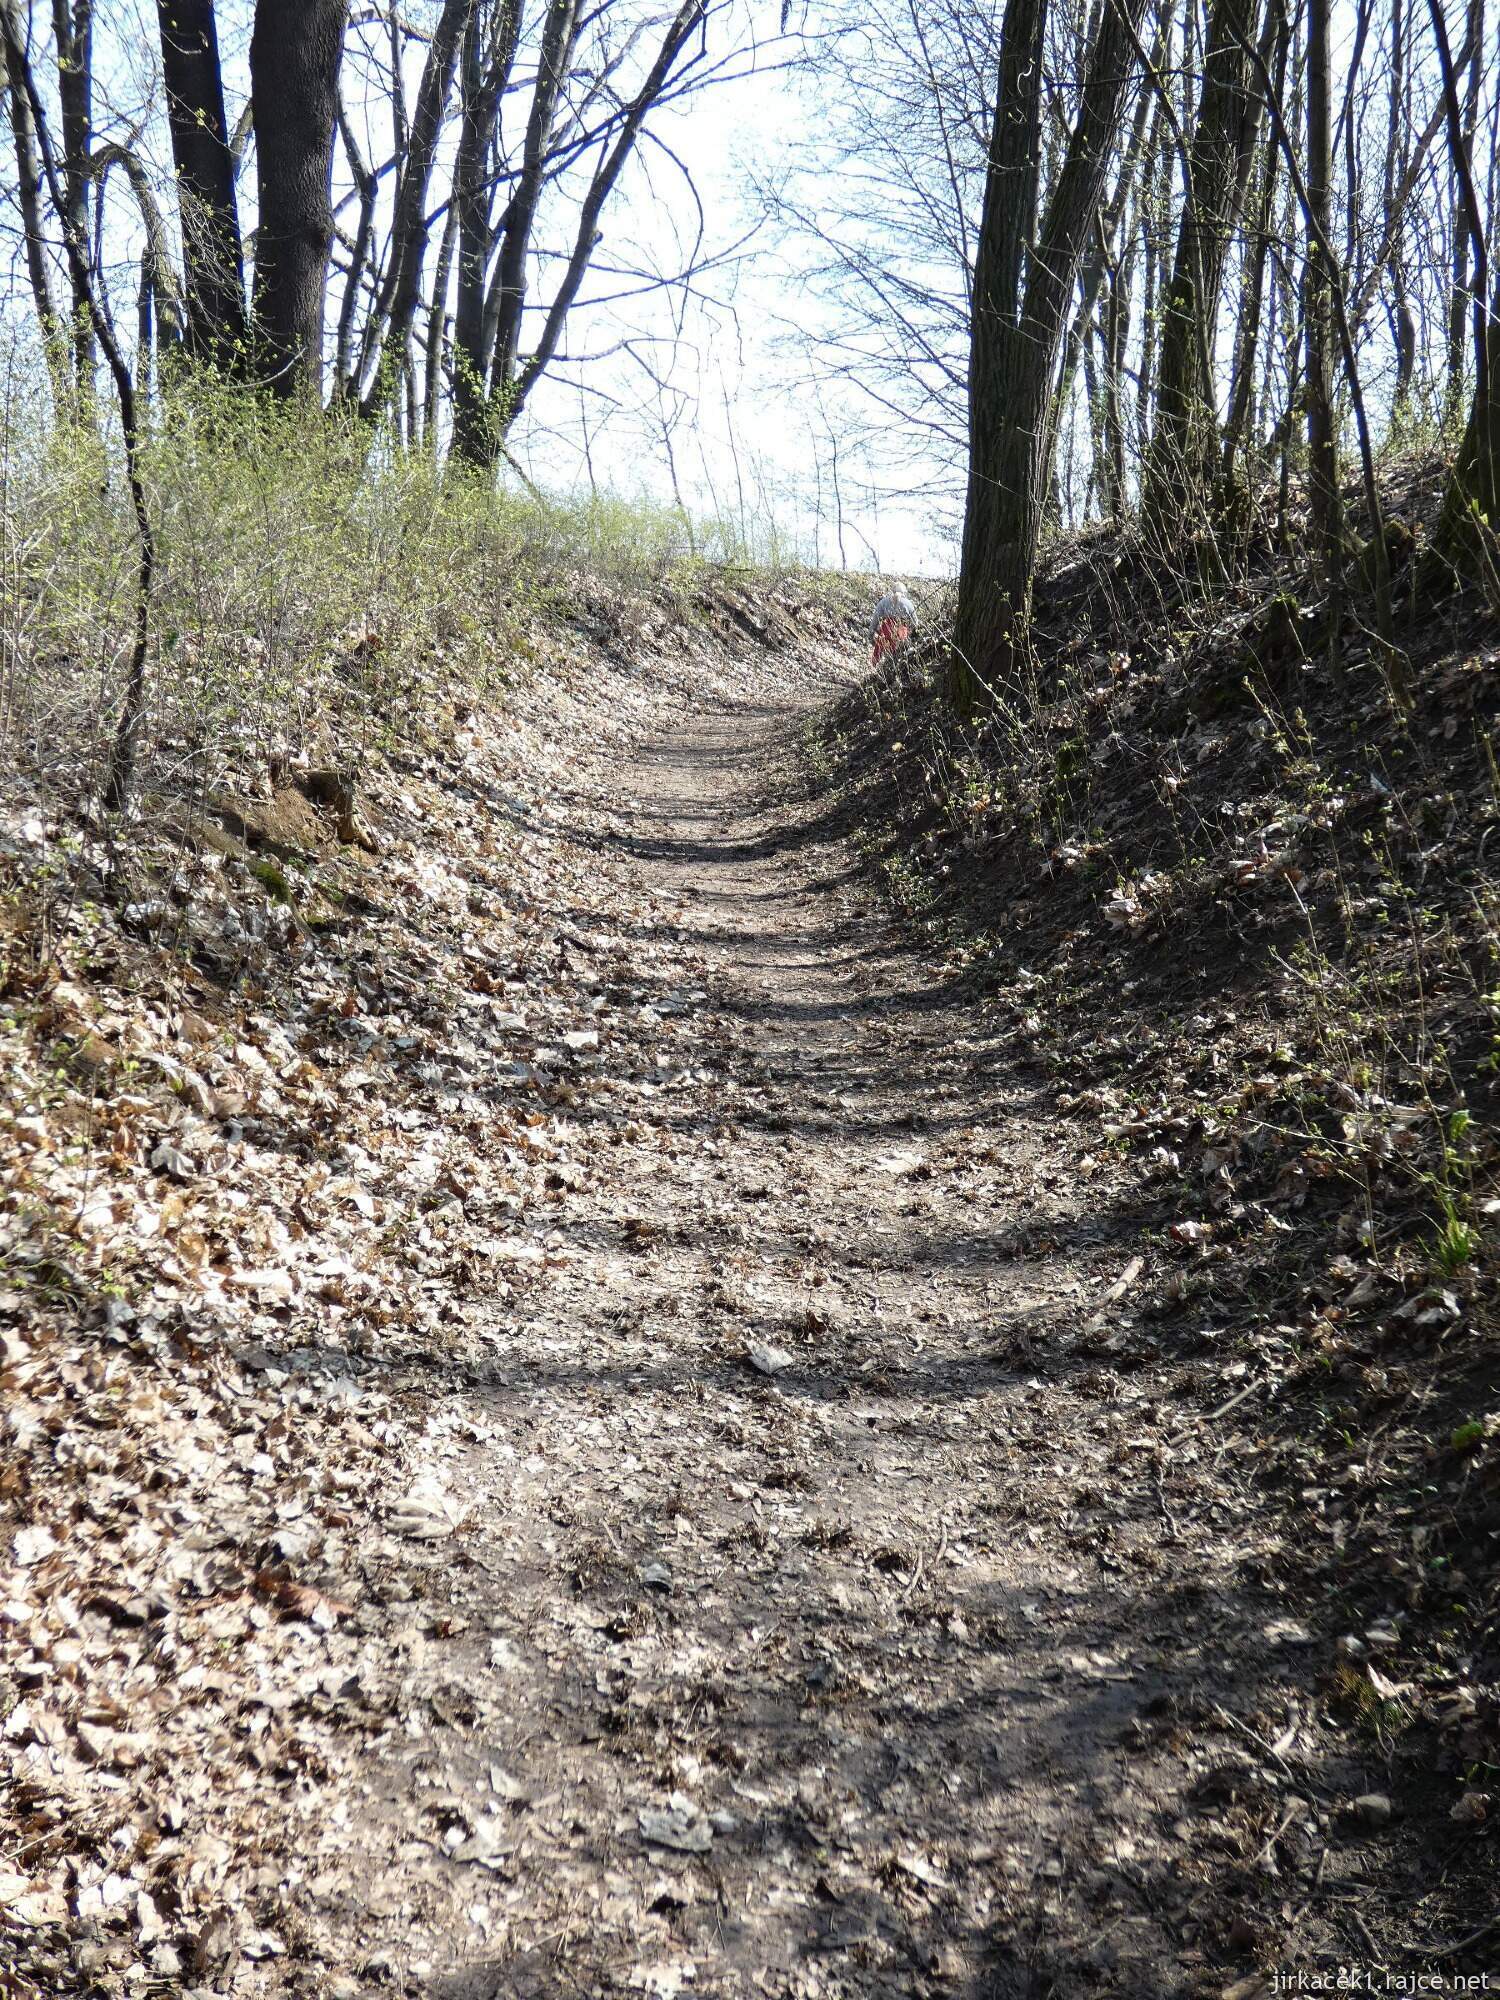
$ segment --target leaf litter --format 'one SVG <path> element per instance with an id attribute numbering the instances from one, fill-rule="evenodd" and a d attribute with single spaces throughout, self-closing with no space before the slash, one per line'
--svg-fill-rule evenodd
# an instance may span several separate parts
<path id="1" fill-rule="evenodd" d="M 1229 1991 L 1286 1950 L 1336 1949 L 1341 1908 L 1403 1824 L 1386 1788 L 1382 1731 L 1419 1703 L 1470 1771 L 1482 1771 L 1497 1721 L 1492 1690 L 1459 1677 L 1430 1691 L 1384 1667 L 1403 1634 L 1372 1617 L 1336 1652 L 1295 1590 L 1282 1528 L 1260 1503 L 1251 1412 L 1285 1365 L 1273 1331 L 1249 1373 L 1216 1356 L 1187 1376 L 1154 1340 L 1153 1313 L 1222 1249 L 1223 1211 L 1209 1201 L 1144 1243 L 1104 1211 L 1130 1178 L 1102 1149 L 1082 1171 L 966 1007 L 840 876 L 838 839 L 776 744 L 813 699 L 833 628 L 814 606 L 785 610 L 818 644 L 757 655 L 713 604 L 691 643 L 647 629 L 666 662 L 649 686 L 615 656 L 581 651 L 501 716 L 457 700 L 428 740 L 372 761 L 367 810 L 377 851 L 314 853 L 286 904 L 229 861 L 179 900 L 143 866 L 127 927 L 78 901 L 46 966 L 8 960 L 3 1504 L 0 1949 L 44 1993 L 557 1990 L 938 1996 L 1002 1974 L 1067 1991 Z M 1470 1781 L 1444 1811 L 1456 1838 L 1489 1837 L 1490 1793 Z M 1180 1156 L 1184 1137 L 1157 1118 L 1119 1120 L 1105 1090 L 1095 1111 Z M 1465 1301 L 1451 1284 L 1417 1306 L 1451 1326 Z M 668 721 L 709 689 L 708 720 Z M 1160 890 L 1137 882 L 1126 931 Z M 758 740 L 747 703 L 778 714 Z M 1345 1290 L 1379 1277 L 1353 1258 Z"/>

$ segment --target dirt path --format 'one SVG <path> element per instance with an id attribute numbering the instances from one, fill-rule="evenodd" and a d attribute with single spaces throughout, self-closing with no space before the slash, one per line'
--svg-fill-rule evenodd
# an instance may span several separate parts
<path id="1" fill-rule="evenodd" d="M 970 1995 L 1218 1992 L 1243 1973 L 1256 1933 L 1216 1887 L 1225 1851 L 1249 1854 L 1282 1813 L 1280 1772 L 1216 1722 L 1212 1706 L 1245 1671 L 1233 1465 L 1217 1472 L 1210 1519 L 1186 1469 L 1163 1484 L 1163 1441 L 1191 1420 L 1149 1366 L 1088 1360 L 1127 1309 L 1110 1301 L 1135 1241 L 1030 1089 L 999 1057 L 973 1001 L 915 958 L 859 879 L 851 848 L 797 763 L 798 708 L 712 714 L 644 753 L 626 780 L 626 876 L 646 890 L 637 941 L 680 967 L 684 985 L 661 998 L 692 1025 L 642 1099 L 641 1122 L 601 1120 L 589 1143 L 611 1152 L 610 1197 L 574 1226 L 539 1316 L 505 1328 L 494 1377 L 435 1429 L 432 1448 L 479 1527 L 452 1632 L 427 1609 L 410 1640 L 421 1718 L 388 1748 L 372 1814 L 391 1834 L 390 1852 L 338 1898 L 368 1947 L 362 1970 L 424 1994 Z M 1249 1664 L 1262 1702 L 1279 1674 L 1274 1633 Z M 351 1831 L 331 1837 L 329 1859 L 368 1847 Z M 1304 1861 L 1318 1854 L 1317 1815 L 1309 1804 Z"/>
<path id="2" fill-rule="evenodd" d="M 1479 1968 L 1494 1926 L 1476 1928 L 1451 1779 L 1419 1821 L 1379 1684 L 1348 1665 L 1395 1643 L 1398 1593 L 1340 1596 L 1338 1564 L 1363 1502 L 1355 1463 L 1324 1483 L 1317 1436 L 1289 1458 L 1278 1354 L 1321 1360 L 1317 1321 L 1207 1272 L 1209 1187 L 1132 1145 L 1088 1073 L 1042 1078 L 1023 969 L 960 975 L 890 917 L 810 753 L 834 615 L 793 594 L 763 621 L 731 608 L 541 676 L 512 713 L 469 706 L 375 774 L 380 856 L 309 850 L 302 914 L 262 895 L 264 874 L 209 872 L 183 944 L 69 934 L 65 979 L 12 1023 L 8 1187 L 55 1232 L 1 1299 L 0 1994 L 228 1994 L 239 2000 L 549 2000 L 618 1995 L 1071 2000 L 1071 1995 L 1260 1996 L 1272 1970 Z M 1149 1028 L 1138 996 L 1097 1042 L 1131 1059 L 1150 1102 Z M 89 1135 L 113 1064 L 108 1152 Z M 1285 1225 L 1249 1202 L 1235 1238 Z"/>

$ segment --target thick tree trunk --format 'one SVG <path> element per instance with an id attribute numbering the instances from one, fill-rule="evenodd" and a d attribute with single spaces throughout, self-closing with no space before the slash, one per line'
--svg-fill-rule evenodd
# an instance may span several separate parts
<path id="1" fill-rule="evenodd" d="M 219 56 L 213 0 L 158 0 L 159 30 L 169 125 L 178 186 L 184 258 L 186 343 L 191 355 L 228 373 L 244 368 L 246 357 L 242 242 Z"/>
<path id="2" fill-rule="evenodd" d="M 324 296 L 333 229 L 330 189 L 338 78 L 347 10 L 345 0 L 257 0 L 250 54 L 251 96 L 257 145 L 259 209 L 255 248 L 254 314 L 258 369 L 277 394 L 319 393 L 321 387 Z"/>
<path id="3" fill-rule="evenodd" d="M 1243 46 L 1252 28 L 1257 0 L 1217 0 L 1210 25 L 1203 82 L 1187 168 L 1188 185 L 1179 225 L 1173 273 L 1164 294 L 1156 421 L 1146 470 L 1143 510 L 1147 525 L 1165 546 L 1173 546 L 1183 528 L 1208 528 L 1219 446 L 1213 359 L 1220 293 L 1244 146 L 1247 69 Z"/>
<path id="4" fill-rule="evenodd" d="M 1095 226 L 1125 90 L 1136 69 L 1137 29 L 1145 0 L 1116 0 L 1099 14 L 1079 100 L 1079 108 L 1029 260 L 1040 148 L 1040 68 L 1046 20 L 1045 0 L 1011 0 L 1006 12 L 1000 78 L 976 261 L 969 394 L 971 431 L 968 487 L 954 644 L 952 694 L 962 708 L 972 707 L 986 691 L 1010 679 L 1025 648 L 1032 584 L 1045 510 L 1054 439 L 1054 380 L 1069 307 L 1090 229 Z"/>
<path id="5" fill-rule="evenodd" d="M 1018 592 L 1017 573 L 1030 568 L 1025 555 L 1028 540 L 1040 534 L 1046 487 L 1043 411 L 1021 430 L 1022 391 L 1029 386 L 1038 360 L 1034 341 L 1026 341 L 1022 290 L 1026 252 L 1033 239 L 1042 147 L 1042 64 L 1048 0 L 1008 0 L 1003 24 L 998 83 L 973 281 L 969 382 L 969 466 L 951 690 L 960 708 L 974 707 L 990 663 L 1002 646 L 1008 653 L 1020 637 L 1014 628 L 1026 609 Z"/>
<path id="6" fill-rule="evenodd" d="M 1479 372 L 1467 425 L 1432 539 L 1433 556 L 1466 575 L 1494 573 L 1500 550 L 1500 412 L 1500 294 L 1499 290 L 1488 305 L 1484 363 Z"/>

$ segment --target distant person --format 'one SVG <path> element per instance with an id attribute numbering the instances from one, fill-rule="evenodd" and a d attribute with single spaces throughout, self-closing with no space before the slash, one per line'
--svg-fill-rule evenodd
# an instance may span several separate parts
<path id="1" fill-rule="evenodd" d="M 876 667 L 886 657 L 896 652 L 899 646 L 911 637 L 916 621 L 916 614 L 910 599 L 898 587 L 883 595 L 871 617 L 870 634 L 872 643 L 871 664 Z"/>

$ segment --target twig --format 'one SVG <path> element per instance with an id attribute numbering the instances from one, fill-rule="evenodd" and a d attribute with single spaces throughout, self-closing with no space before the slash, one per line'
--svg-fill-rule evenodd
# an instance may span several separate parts
<path id="1" fill-rule="evenodd" d="M 1331 1792 L 1304 1772 L 1299 1773 L 1252 1727 L 1216 1702 L 1212 1710 L 1221 1720 L 1253 1742 L 1282 1772 L 1294 1784 L 1318 1791 L 1325 1799 L 1334 1796 Z"/>
<path id="2" fill-rule="evenodd" d="M 1273 1856 L 1275 1846 L 1297 1818 L 1300 1810 L 1300 1802 L 1294 1801 L 1287 1808 L 1281 1820 L 1260 1849 L 1252 1866 L 1259 1866 Z"/>
<path id="3" fill-rule="evenodd" d="M 911 1577 L 900 1593 L 903 1603 L 912 1595 L 920 1583 L 924 1570 L 924 1558 L 919 1550 L 916 1564 Z M 948 1544 L 948 1532 L 946 1520 L 941 1523 L 939 1543 L 934 1555 L 934 1568 L 940 1565 Z"/>
<path id="4" fill-rule="evenodd" d="M 1350 1922 L 1358 1932 L 1370 1954 L 1372 1965 L 1378 1966 L 1383 1963 L 1381 1950 L 1366 1921 L 1357 1909 L 1350 1909 L 1347 1914 Z"/>
<path id="5" fill-rule="evenodd" d="M 1321 1888 L 1330 1850 L 1326 1841 L 1319 1853 L 1318 1859 L 1306 1892 L 1297 1909 L 1294 1923 L 1309 1908 Z"/>
<path id="6" fill-rule="evenodd" d="M 1168 1506 L 1159 1474 L 1152 1474 L 1152 1489 L 1168 1541 L 1176 1545 L 1181 1539 L 1177 1524 Z"/>
<path id="7" fill-rule="evenodd" d="M 1481 1940 L 1500 1926 L 1500 1909 L 1498 1909 L 1475 1930 L 1455 1940 L 1443 1941 L 1432 1941 L 1422 1946 L 1424 1952 L 1447 1955 L 1463 1951 Z"/>
<path id="8" fill-rule="evenodd" d="M 1167 1449 L 1172 1448 L 1184 1441 L 1199 1427 L 1216 1422 L 1235 1408 L 1257 1390 L 1268 1386 L 1269 1378 L 1260 1378 L 1253 1381 L 1216 1409 L 1203 1416 L 1197 1418 L 1183 1430 L 1167 1441 Z"/>

